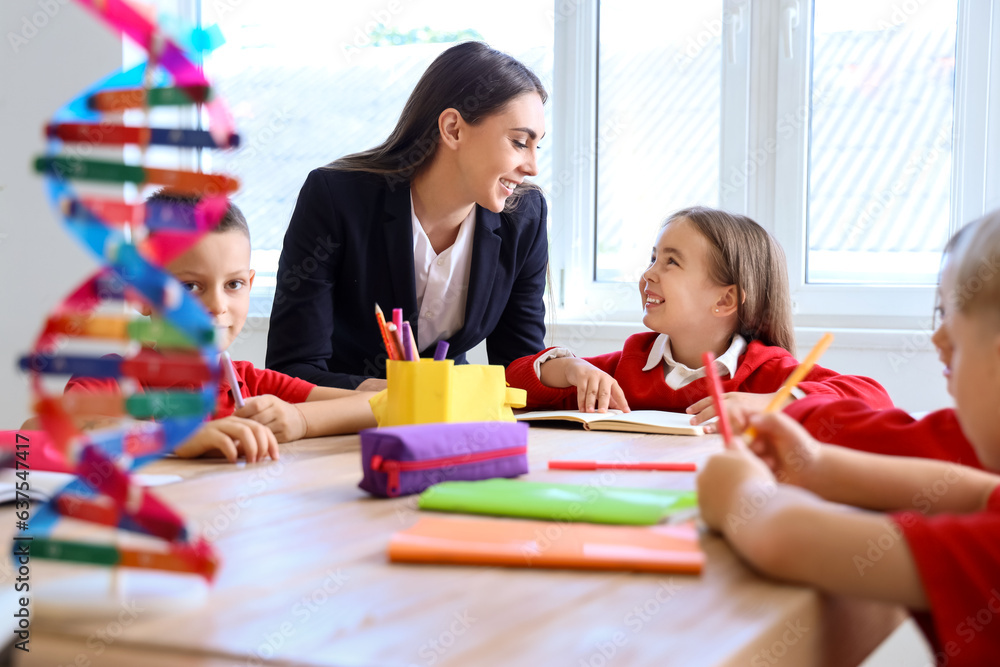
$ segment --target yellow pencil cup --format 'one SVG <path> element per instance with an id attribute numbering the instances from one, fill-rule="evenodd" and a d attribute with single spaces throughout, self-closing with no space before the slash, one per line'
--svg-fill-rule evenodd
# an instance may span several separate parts
<path id="1" fill-rule="evenodd" d="M 455 365 L 453 360 L 437 361 L 430 359 L 415 361 L 388 360 L 387 373 L 388 387 L 369 400 L 378 426 L 393 426 L 428 423 L 494 421 L 515 421 L 512 408 L 525 407 L 526 391 L 506 386 L 504 367 L 497 365 Z"/>

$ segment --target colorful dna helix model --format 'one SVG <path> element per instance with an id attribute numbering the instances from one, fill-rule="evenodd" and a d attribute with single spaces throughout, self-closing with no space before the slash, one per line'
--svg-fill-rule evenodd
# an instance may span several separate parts
<path id="1" fill-rule="evenodd" d="M 211 582 L 220 562 L 211 544 L 190 531 L 182 516 L 133 479 L 131 470 L 174 449 L 214 411 L 220 372 L 213 321 L 202 305 L 163 268 L 218 223 L 227 209 L 227 196 L 238 188 L 237 180 L 223 175 L 148 166 L 150 146 L 195 164 L 201 151 L 237 147 L 239 140 L 224 102 L 214 93 L 198 65 L 199 55 L 222 42 L 216 29 L 181 31 L 170 21 L 170 29 L 122 0 L 77 0 L 101 20 L 146 50 L 149 59 L 133 69 L 112 74 L 60 109 L 46 127 L 47 149 L 34 166 L 44 177 L 50 202 L 73 234 L 104 266 L 79 286 L 50 314 L 30 353 L 19 362 L 29 375 L 36 414 L 61 461 L 76 477 L 36 511 L 15 538 L 14 554 L 110 567 L 141 568 L 195 574 Z M 120 391 L 64 393 L 53 384 L 68 377 L 114 379 Z M 104 541 L 64 539 L 58 528 L 64 516 L 112 529 L 95 531 Z M 197 121 L 207 116 L 208 129 L 148 126 L 152 108 L 174 108 L 174 117 Z M 196 196 L 197 205 L 139 201 L 138 194 L 148 185 Z M 93 430 L 80 429 L 82 419 L 95 414 L 110 419 L 110 427 Z M 117 531 L 153 537 L 125 547 Z M 123 159 L 130 150 L 139 156 L 134 161 L 93 159 L 96 150 Z M 130 313 L 137 303 L 154 312 L 149 320 Z M 142 126 L 124 124 L 130 113 Z"/>

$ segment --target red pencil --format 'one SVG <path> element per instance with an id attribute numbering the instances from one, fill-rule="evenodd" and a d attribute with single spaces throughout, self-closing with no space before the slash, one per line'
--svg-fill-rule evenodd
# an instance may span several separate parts
<path id="1" fill-rule="evenodd" d="M 697 468 L 695 463 L 687 462 L 680 463 L 658 462 L 640 462 L 636 463 L 591 461 L 548 461 L 548 469 L 573 470 L 586 470 L 611 469 L 661 471 L 672 471 L 695 472 Z"/>
<path id="2" fill-rule="evenodd" d="M 726 411 L 723 403 L 721 382 L 714 365 L 715 358 L 713 353 L 709 351 L 703 354 L 703 362 L 709 386 L 717 414 L 721 432 L 723 436 L 725 446 L 728 448 L 732 447 L 732 432 Z"/>

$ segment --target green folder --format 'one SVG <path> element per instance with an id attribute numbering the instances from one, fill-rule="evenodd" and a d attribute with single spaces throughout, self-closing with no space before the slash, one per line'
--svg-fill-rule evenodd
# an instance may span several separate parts
<path id="1" fill-rule="evenodd" d="M 659 523 L 673 513 L 697 506 L 697 497 L 694 491 L 556 484 L 505 479 L 490 479 L 481 481 L 452 481 L 440 483 L 427 489 L 419 496 L 419 508 L 428 510 L 508 516 L 570 522 L 585 522 L 611 524 L 649 525 Z"/>

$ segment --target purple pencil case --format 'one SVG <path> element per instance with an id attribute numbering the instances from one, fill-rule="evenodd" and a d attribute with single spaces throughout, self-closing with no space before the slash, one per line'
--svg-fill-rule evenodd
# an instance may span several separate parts
<path id="1" fill-rule="evenodd" d="M 514 477 L 528 472 L 527 451 L 528 427 L 526 423 L 492 421 L 488 422 L 440 423 L 366 429 L 361 432 L 363 478 L 359 487 L 376 496 L 393 497 L 418 493 L 439 482 L 456 480 L 471 481 L 502 477 Z"/>

